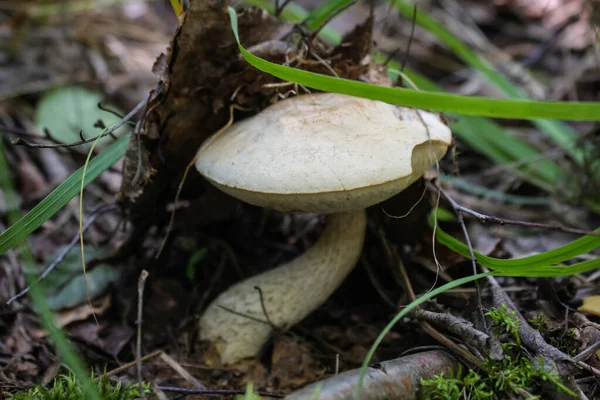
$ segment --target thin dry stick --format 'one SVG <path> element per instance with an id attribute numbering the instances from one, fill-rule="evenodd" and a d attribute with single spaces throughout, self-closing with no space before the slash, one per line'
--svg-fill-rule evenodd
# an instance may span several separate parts
<path id="1" fill-rule="evenodd" d="M 475 357 L 471 353 L 459 346 L 434 328 L 428 322 L 419 321 L 420 324 L 424 331 L 440 343 L 448 348 L 456 354 L 460 355 L 463 359 L 478 367 L 482 367 L 482 361 Z M 404 285 L 409 297 L 410 301 L 415 301 L 417 298 L 402 260 L 394 249 L 389 244 L 385 235 L 385 233 L 381 227 L 378 231 L 381 241 L 384 247 L 389 260 L 392 264 L 396 264 L 398 266 Z"/>
<path id="2" fill-rule="evenodd" d="M 137 364 L 138 360 L 137 359 L 133 361 L 132 361 L 114 369 L 108 372 L 104 375 L 96 377 L 95 379 L 100 379 L 102 376 L 109 377 L 116 375 L 124 371 Z M 150 359 L 158 356 L 164 352 L 161 350 L 157 350 L 145 356 L 140 359 L 143 363 L 144 362 Z"/>
<path id="3" fill-rule="evenodd" d="M 145 400 L 145 395 L 143 385 L 142 362 L 142 324 L 143 302 L 143 296 L 145 284 L 148 274 L 147 270 L 142 270 L 139 277 L 138 284 L 138 298 L 137 321 L 136 353 L 137 369 L 137 373 L 138 383 L 140 395 L 142 400 Z"/>
<path id="4" fill-rule="evenodd" d="M 193 384 L 197 389 L 207 390 L 207 387 L 205 386 L 193 376 L 171 357 L 163 352 L 160 356 L 161 359 L 175 371 L 181 376 L 189 382 Z"/>
<path id="5" fill-rule="evenodd" d="M 332 20 L 338 16 L 350 7 L 356 4 L 356 0 L 352 0 L 352 1 L 336 10 L 332 14 L 328 16 L 326 20 L 322 22 L 320 26 L 317 28 L 311 33 L 309 39 L 311 43 L 317 36 L 324 27 Z M 305 20 L 302 24 L 306 23 L 306 21 Z"/>
<path id="6" fill-rule="evenodd" d="M 58 256 L 41 274 L 36 281 L 8 300 L 6 303 L 8 305 L 28 293 L 33 285 L 37 284 L 47 277 L 64 259 L 67 255 L 77 243 L 79 239 L 79 233 L 77 233 L 71 240 L 67 246 L 62 250 Z M 83 226 L 82 230 L 85 231 L 89 228 L 100 215 L 118 208 L 118 205 L 114 204 L 109 204 L 101 206 L 94 210 L 86 222 Z"/>
<path id="7" fill-rule="evenodd" d="M 468 230 L 466 226 L 462 212 L 462 207 L 451 198 L 448 194 L 438 187 L 439 193 L 443 195 L 451 204 L 457 216 L 460 225 L 466 240 L 471 260 L 472 268 L 474 276 L 477 274 L 477 261 L 472 244 Z M 480 317 L 485 328 L 487 331 L 487 321 L 485 317 L 485 313 L 481 295 L 480 285 L 478 281 L 475 281 L 475 286 L 477 294 L 478 304 L 478 309 L 480 313 Z"/>
<path id="8" fill-rule="evenodd" d="M 22 145 L 31 148 L 65 148 L 74 147 L 93 142 L 100 138 L 110 135 L 130 120 L 146 105 L 147 98 L 144 98 L 140 103 L 119 121 L 114 125 L 103 132 L 102 134 L 86 139 L 77 142 L 65 144 L 40 144 L 29 142 L 19 137 L 11 139 L 11 143 L 14 145 Z"/>
<path id="9" fill-rule="evenodd" d="M 475 217 L 483 224 L 491 223 L 503 225 L 511 225 L 539 229 L 557 231 L 582 235 L 600 236 L 600 232 L 584 230 L 568 227 L 558 223 L 541 223 L 522 221 L 509 219 L 483 214 L 470 209 L 459 204 L 451 198 L 447 192 L 439 187 L 436 187 L 436 190 L 440 191 L 442 195 L 446 198 L 453 208 L 455 210 L 460 213 L 464 212 Z"/>
<path id="10" fill-rule="evenodd" d="M 230 107 L 230 117 L 227 123 L 220 129 L 201 146 L 192 160 L 187 165 L 177 190 L 176 196 L 174 202 L 173 209 L 167 229 L 167 231 L 155 258 L 158 259 L 164 249 L 173 226 L 174 222 L 177 205 L 183 186 L 189 172 L 201 154 L 203 150 L 209 146 L 212 142 L 233 124 L 233 113 L 234 109 L 241 110 L 245 110 L 245 109 L 233 103 Z"/>
<path id="11" fill-rule="evenodd" d="M 234 395 L 238 394 L 242 395 L 246 393 L 246 390 L 218 389 L 191 389 L 174 387 L 162 386 L 158 386 L 159 389 L 165 392 L 169 392 L 187 394 L 203 394 L 208 395 L 213 394 L 230 395 Z M 279 393 L 267 392 L 261 391 L 255 391 L 255 393 L 261 396 L 267 397 L 278 398 L 282 398 L 286 395 Z"/>

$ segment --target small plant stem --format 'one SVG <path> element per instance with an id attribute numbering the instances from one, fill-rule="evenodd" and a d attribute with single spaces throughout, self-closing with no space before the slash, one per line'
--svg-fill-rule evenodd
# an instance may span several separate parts
<path id="1" fill-rule="evenodd" d="M 42 273 L 37 280 L 20 292 L 8 300 L 6 303 L 8 305 L 26 294 L 30 291 L 32 286 L 37 284 L 47 277 L 64 259 L 67 255 L 77 243 L 79 239 L 79 232 L 71 240 L 67 246 L 62 250 L 58 256 Z M 98 207 L 90 216 L 81 229 L 85 232 L 90 227 L 99 216 L 107 212 L 117 209 L 119 205 L 113 204 L 109 204 Z"/>
<path id="2" fill-rule="evenodd" d="M 448 348 L 471 364 L 479 368 L 483 365 L 483 362 L 471 354 L 471 353 L 459 346 L 433 327 L 428 323 L 420 320 L 419 322 L 424 331 L 428 333 L 433 338 Z M 380 227 L 378 230 L 378 234 L 388 256 L 389 262 L 398 266 L 405 290 L 407 291 L 409 299 L 413 303 L 417 298 L 407 273 L 406 268 L 402 260 L 393 247 L 389 245 L 384 230 Z"/>
<path id="3" fill-rule="evenodd" d="M 142 326 L 143 304 L 143 297 L 145 285 L 146 280 L 148 276 L 148 272 L 146 270 L 142 270 L 139 277 L 138 284 L 138 298 L 137 321 L 136 353 L 137 375 L 140 394 L 141 399 L 145 400 L 145 394 L 143 386 L 142 361 Z"/>
<path id="4" fill-rule="evenodd" d="M 201 394 L 208 395 L 212 394 L 229 395 L 242 395 L 246 393 L 246 390 L 226 389 L 193 389 L 183 388 L 164 386 L 158 386 L 159 389 L 165 392 L 179 393 L 188 395 L 193 394 Z M 283 398 L 286 396 L 284 394 L 271 392 L 255 391 L 255 393 L 261 396 L 275 398 Z"/>
<path id="5" fill-rule="evenodd" d="M 439 190 L 446 199 L 457 212 L 465 213 L 473 216 L 478 219 L 480 223 L 485 224 L 491 223 L 503 225 L 509 225 L 520 226 L 530 228 L 549 230 L 582 235 L 600 236 L 600 232 L 594 231 L 583 230 L 575 228 L 567 227 L 561 224 L 555 223 L 542 223 L 522 221 L 502 218 L 488 215 L 477 212 L 461 205 L 452 199 L 446 191 L 436 186 L 436 190 Z"/>
<path id="6" fill-rule="evenodd" d="M 98 377 L 95 379 L 99 379 L 103 376 L 110 377 L 118 374 L 136 365 L 138 361 L 137 359 L 133 361 L 132 361 L 112 370 L 108 372 L 104 375 Z M 161 350 L 157 350 L 139 359 L 143 362 L 153 358 L 161 355 L 164 352 Z"/>
<path id="7" fill-rule="evenodd" d="M 11 143 L 14 145 L 21 145 L 30 148 L 66 148 L 79 146 L 85 144 L 94 142 L 103 137 L 110 135 L 126 123 L 145 106 L 147 102 L 147 98 L 146 98 L 137 104 L 135 108 L 133 109 L 112 127 L 106 130 L 102 134 L 87 139 L 79 140 L 81 141 L 65 144 L 61 143 L 53 144 L 41 144 L 29 142 L 19 137 L 11 139 Z"/>

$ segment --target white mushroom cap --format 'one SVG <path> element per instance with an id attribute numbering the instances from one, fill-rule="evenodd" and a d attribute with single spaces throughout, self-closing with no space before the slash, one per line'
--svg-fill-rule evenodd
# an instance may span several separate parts
<path id="1" fill-rule="evenodd" d="M 329 213 L 361 209 L 378 203 L 404 190 L 445 154 L 451 142 L 451 131 L 436 113 L 400 107 L 377 101 L 331 93 L 319 93 L 312 95 L 303 95 L 281 101 L 265 109 L 257 116 L 246 119 L 234 125 L 206 145 L 196 163 L 197 169 L 211 182 L 226 193 L 251 204 L 292 212 Z"/>
<path id="2" fill-rule="evenodd" d="M 222 133 L 209 139 L 201 149 L 196 167 L 206 178 L 223 191 L 239 199 L 255 205 L 286 211 L 332 214 L 319 241 L 304 254 L 276 268 L 235 284 L 216 298 L 208 307 L 200 321 L 200 338 L 212 342 L 222 363 L 233 363 L 243 358 L 257 355 L 272 333 L 274 328 L 265 323 L 264 308 L 270 321 L 278 328 L 285 329 L 297 323 L 325 301 L 353 269 L 360 255 L 366 227 L 365 208 L 378 203 L 400 192 L 421 176 L 443 156 L 451 142 L 451 132 L 438 115 L 428 112 L 396 107 L 385 103 L 337 94 L 322 93 L 295 97 L 279 102 L 256 115 L 233 125 Z M 260 287 L 263 294 L 263 304 L 255 287 Z"/>

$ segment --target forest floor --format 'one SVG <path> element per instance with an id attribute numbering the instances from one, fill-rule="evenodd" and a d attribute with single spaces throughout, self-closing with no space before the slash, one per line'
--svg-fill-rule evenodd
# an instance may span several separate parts
<path id="1" fill-rule="evenodd" d="M 250 381 L 255 389 L 282 395 L 343 371 L 359 368 L 380 333 L 401 308 L 411 302 L 411 290 L 419 297 L 437 286 L 473 274 L 472 261 L 439 244 L 434 247 L 428 215 L 440 200 L 430 181 L 466 210 L 464 222 L 474 249 L 489 257 L 512 259 L 539 254 L 564 246 L 600 226 L 600 215 L 585 207 L 581 198 L 600 200 L 600 127 L 593 122 L 565 122 L 578 135 L 574 145 L 586 160 L 578 164 L 529 120 L 497 119 L 500 128 L 535 148 L 543 159 L 557 163 L 565 173 L 552 187 L 540 188 L 515 172 L 519 165 L 498 162 L 460 136 L 438 167 L 402 194 L 368 210 L 369 222 L 361 261 L 331 298 L 301 323 L 276 335 L 261 357 L 215 368 L 206 344 L 198 341 L 198 319 L 211 299 L 233 283 L 300 255 L 318 239 L 326 219 L 317 215 L 292 215 L 251 206 L 215 193 L 195 175 L 184 191 L 166 249 L 158 258 L 183 166 L 177 164 L 172 175 L 158 175 L 146 189 L 123 190 L 122 179 L 133 180 L 121 158 L 84 189 L 86 268 L 85 283 L 79 246 L 80 215 L 78 195 L 11 249 L 0 254 L 0 399 L 38 384 L 48 387 L 66 369 L 28 296 L 19 294 L 28 287 L 27 272 L 35 278 L 51 265 L 53 269 L 39 286 L 58 324 L 86 363 L 98 374 L 108 371 L 113 379 L 135 384 L 140 272 L 146 269 L 140 342 L 143 355 L 143 378 L 159 398 L 203 398 L 207 395 L 168 392 L 168 388 L 245 390 Z M 146 98 L 165 74 L 173 49 L 168 47 L 180 24 L 168 1 L 127 1 L 101 6 L 75 0 L 50 3 L 0 1 L 0 233 L 4 232 L 84 164 L 92 143 L 66 148 L 62 145 L 96 136 Z M 533 98 L 562 101 L 598 101 L 600 92 L 600 4 L 595 0 L 420 0 L 419 6 Z M 600 309 L 592 296 L 600 294 L 600 273 L 594 271 L 565 277 L 505 277 L 449 290 L 427 303 L 432 315 L 413 314 L 396 324 L 376 350 L 372 363 L 429 350 L 446 349 L 463 362 L 470 346 L 446 346 L 467 341 L 466 333 L 446 329 L 450 323 L 472 321 L 471 328 L 512 343 L 519 340 L 483 326 L 481 314 L 510 303 L 552 348 L 586 363 L 584 367 L 560 370 L 564 384 L 584 398 L 600 398 L 600 353 L 594 352 L 600 340 Z M 503 94 L 481 74 L 465 63 L 429 31 L 383 2 L 376 4 L 372 37 L 373 49 L 427 77 L 448 93 L 502 98 Z M 335 18 L 327 26 L 345 35 L 367 19 L 370 3 L 359 0 Z M 528 394 L 542 394 L 543 398 L 562 398 L 539 382 L 510 391 L 512 398 L 526 398 Z M 439 226 L 458 240 L 466 240 L 460 223 L 448 222 Z M 170 78 L 173 85 L 200 71 L 190 69 Z M 106 136 L 92 152 L 97 155 L 116 141 Z M 280 25 L 255 34 L 262 39 L 292 25 Z M 470 210 L 499 218 L 484 224 Z M 315 0 L 298 1 L 309 11 L 322 3 Z M 250 90 L 239 98 L 266 103 Z M 578 257 L 574 261 L 596 260 L 597 252 Z M 208 125 L 219 127 L 224 120 L 206 118 Z M 531 354 L 554 354 L 534 345 Z M 165 153 L 164 160 L 177 162 L 178 155 Z M 149 154 L 151 164 L 163 155 Z M 451 203 L 442 199 L 442 206 L 451 211 Z M 160 145 L 144 143 L 151 152 Z M 235 90 L 233 83 L 219 90 Z"/>

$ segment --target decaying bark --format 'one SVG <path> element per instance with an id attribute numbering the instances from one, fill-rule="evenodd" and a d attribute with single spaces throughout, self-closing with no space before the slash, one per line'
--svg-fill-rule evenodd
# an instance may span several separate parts
<path id="1" fill-rule="evenodd" d="M 164 226 L 169 216 L 165 206 L 173 201 L 184 170 L 203 141 L 227 123 L 231 104 L 235 104 L 247 110 L 236 114 L 236 120 L 260 111 L 294 87 L 264 87 L 268 83 L 277 83 L 281 81 L 250 66 L 241 56 L 232 32 L 227 9 L 229 0 L 192 0 L 189 8 L 181 19 L 182 23 L 171 44 L 167 55 L 162 55 L 155 64 L 154 71 L 159 77 L 157 88 L 151 93 L 148 105 L 132 139 L 126 155 L 123 181 L 119 197 L 128 210 L 136 232 L 142 236 L 150 225 Z M 340 77 L 381 83 L 387 79 L 366 57 L 370 50 L 372 18 L 349 34 L 341 47 L 330 49 L 316 39 L 309 43 L 308 35 L 303 35 L 257 9 L 245 9 L 238 12 L 240 37 L 245 47 L 260 49 L 260 44 L 284 38 L 288 48 L 284 50 L 261 52 L 260 56 L 271 61 L 329 75 L 333 72 Z M 206 184 L 193 170 L 187 178 L 182 194 L 183 199 L 197 201 L 204 195 Z M 203 204 L 219 204 L 222 208 L 216 213 L 226 218 L 228 212 L 225 206 L 236 203 L 202 199 Z M 205 207 L 200 211 L 211 217 L 197 216 L 197 221 L 214 221 L 210 208 Z M 224 196 L 211 190 L 209 196 Z"/>
<path id="2" fill-rule="evenodd" d="M 168 54 L 161 56 L 153 68 L 159 77 L 160 85 L 150 94 L 150 100 L 141 123 L 137 130 L 139 136 L 133 136 L 127 153 L 120 198 L 129 204 L 134 221 L 144 225 L 143 220 L 173 200 L 173 188 L 177 187 L 183 171 L 203 141 L 228 121 L 231 98 L 236 89 L 240 94 L 234 102 L 252 110 L 264 105 L 269 96 L 273 94 L 272 90 L 262 91 L 260 86 L 266 81 L 265 76 L 252 68 L 239 57 L 239 51 L 231 29 L 227 9 L 229 2 L 225 0 L 199 0 L 191 2 L 190 8 L 182 18 L 182 23 L 171 44 Z M 246 10 L 240 15 L 239 26 L 244 45 L 249 46 L 275 36 L 282 26 L 260 10 Z M 191 176 L 189 186 L 197 185 L 197 176 Z"/>

